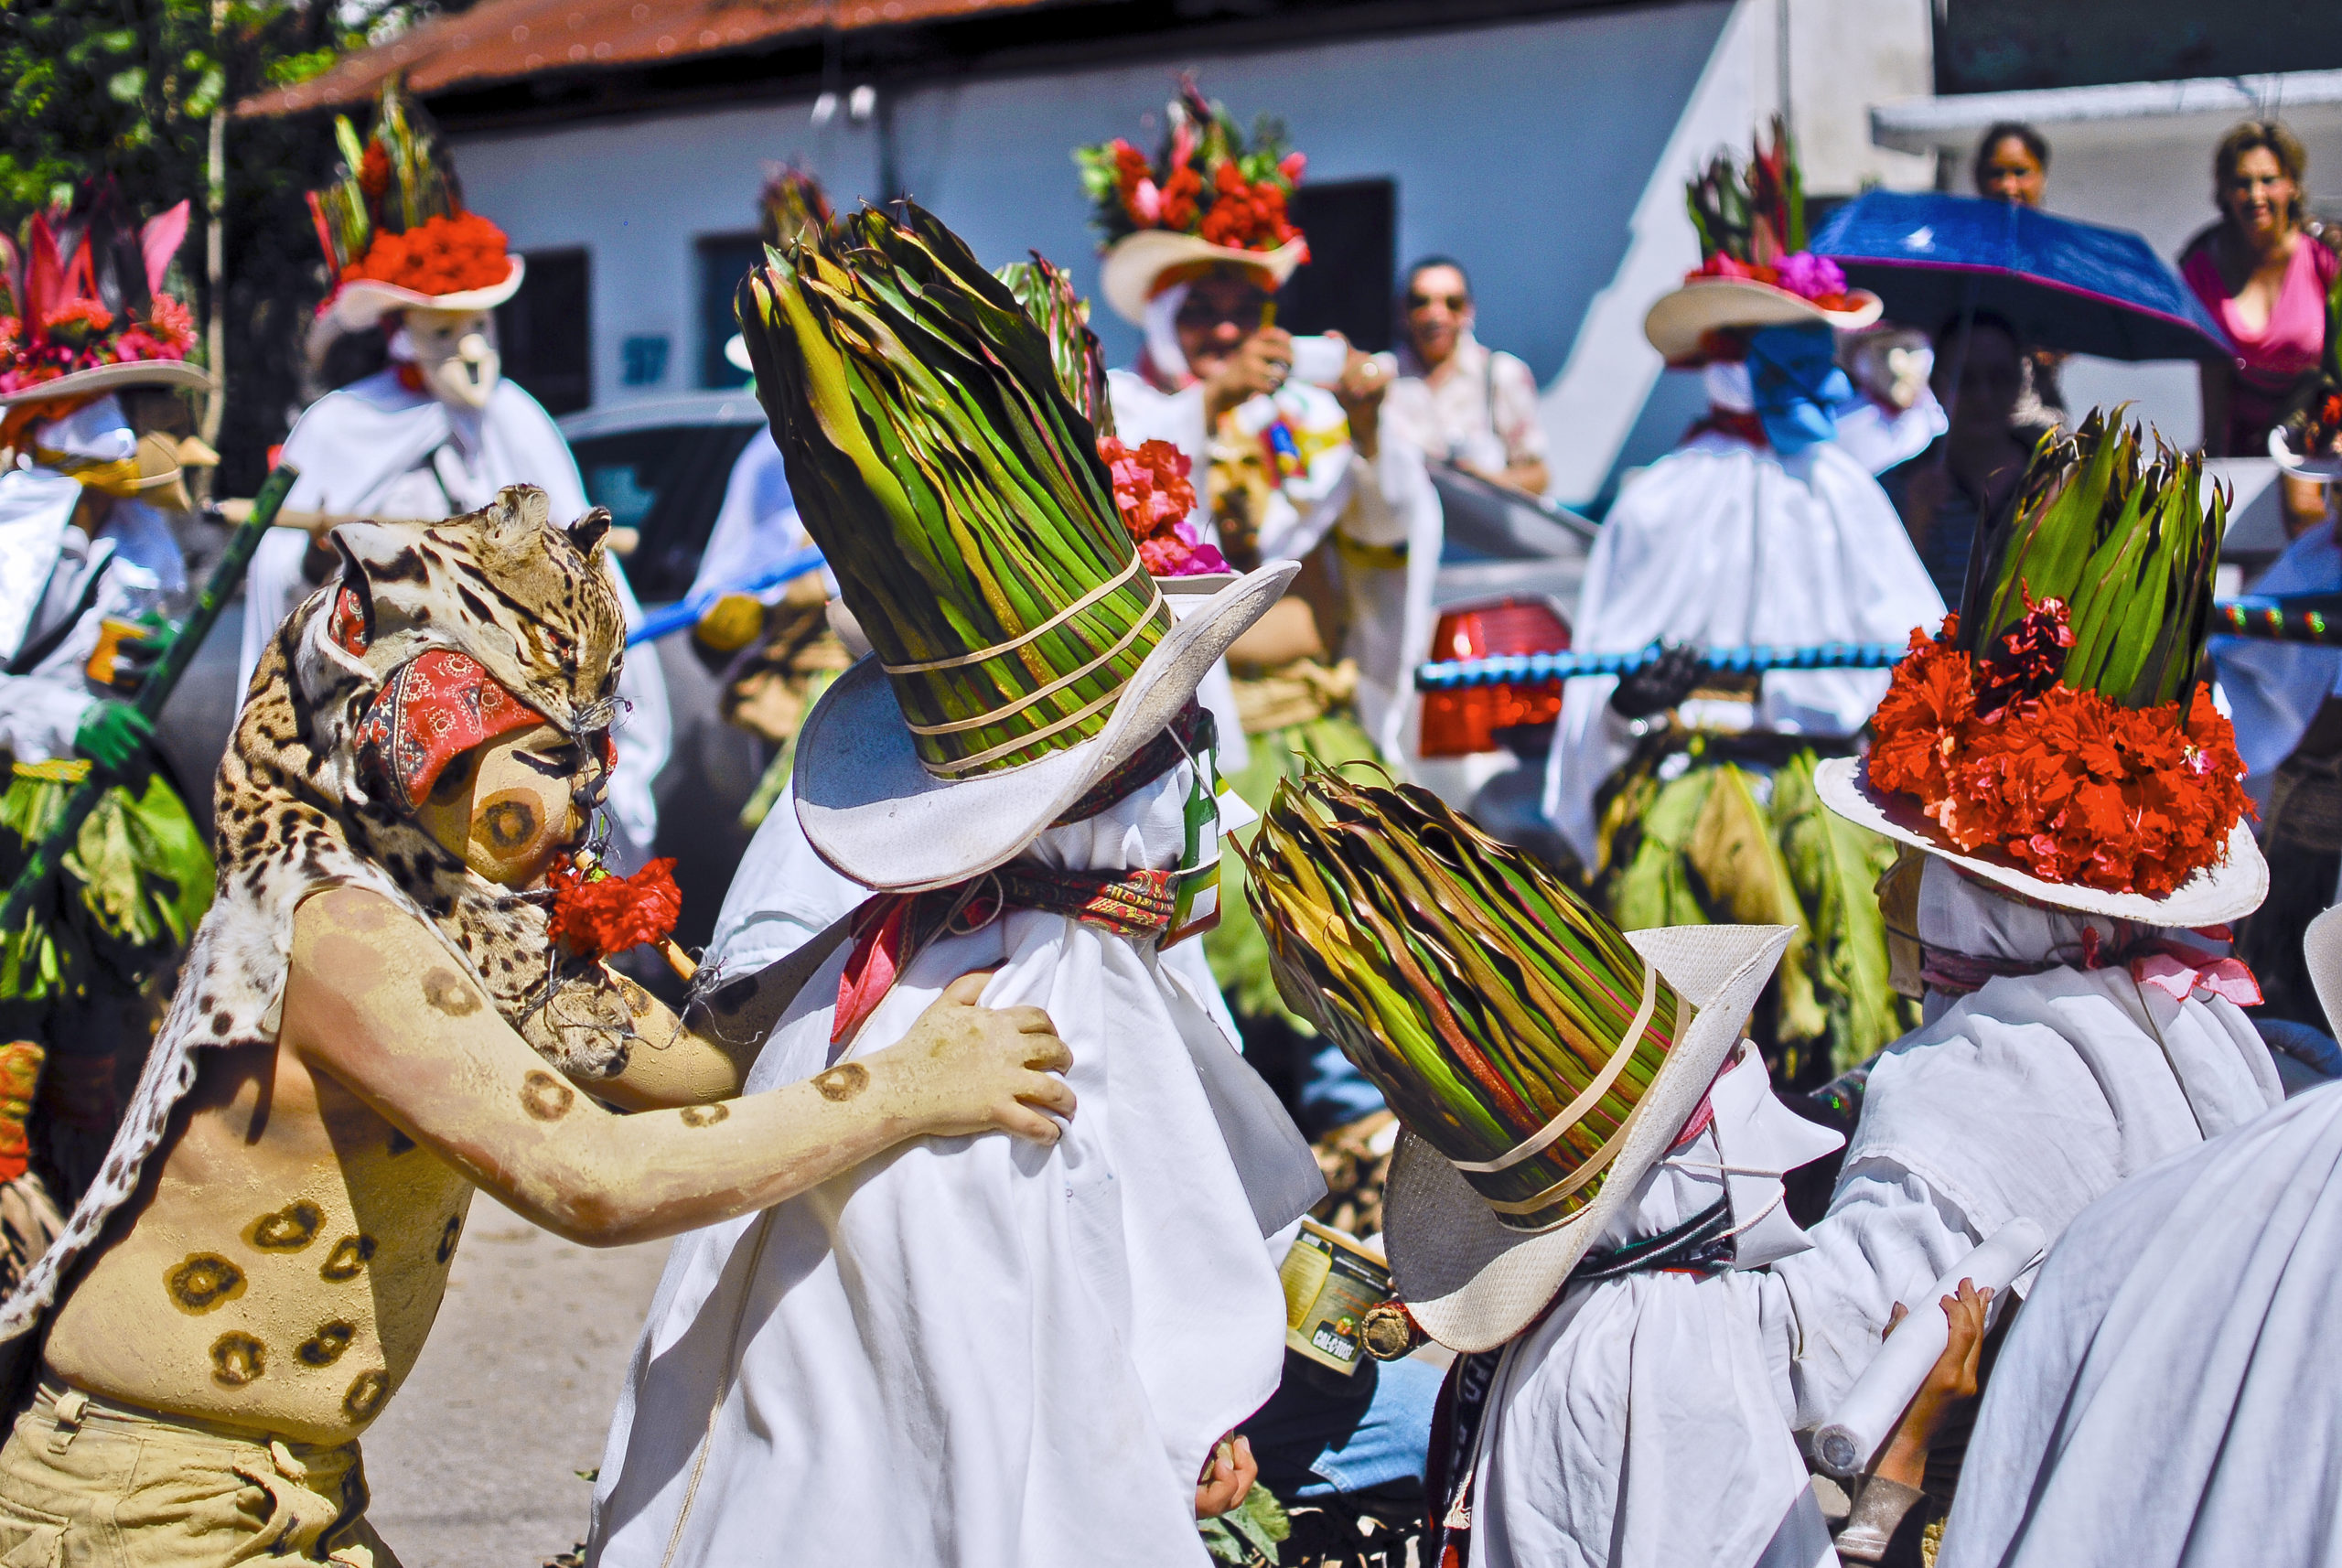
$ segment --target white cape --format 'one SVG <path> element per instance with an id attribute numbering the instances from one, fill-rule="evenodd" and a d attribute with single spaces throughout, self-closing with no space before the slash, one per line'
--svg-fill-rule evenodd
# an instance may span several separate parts
<path id="1" fill-rule="evenodd" d="M 1886 495 L 1862 464 L 1829 441 L 1786 459 L 1728 436 L 1706 433 L 1671 453 L 1628 484 L 1607 516 L 1592 552 L 1573 629 L 1574 652 L 1637 651 L 1660 639 L 1714 647 L 1905 641 L 1914 628 L 1937 628 L 1945 609 Z M 1559 732 L 1548 763 L 1544 811 L 1590 866 L 1596 848 L 1595 794 L 1631 753 L 1634 737 L 1607 705 L 1617 681 L 1603 675 L 1566 682 Z M 1766 675 L 1756 722 L 1768 729 L 1832 737 L 1852 736 L 1868 720 L 1890 679 L 1884 670 Z"/>
<path id="2" fill-rule="evenodd" d="M 285 506 L 292 511 L 431 521 L 485 507 L 504 486 L 528 483 L 546 491 L 553 518 L 564 526 L 589 509 L 575 458 L 551 417 L 521 387 L 500 380 L 483 411 L 456 410 L 401 385 L 393 367 L 326 395 L 302 413 L 282 447 L 281 460 L 300 471 Z M 655 840 L 658 811 L 652 787 L 671 749 L 671 722 L 667 691 L 655 650 L 645 647 L 628 656 L 620 675 L 621 715 L 613 731 L 618 757 L 608 793 L 609 810 L 635 850 L 647 856 Z M 301 573 L 309 538 L 305 531 L 281 527 L 264 537 L 248 569 L 237 691 L 247 692 L 262 654 L 282 621 L 315 590 Z M 606 552 L 604 558 L 629 628 L 639 625 L 642 614 L 618 559 Z"/>
<path id="3" fill-rule="evenodd" d="M 2307 1568 L 2342 1563 L 2342 1359 L 2333 1353 L 2334 1303 L 2342 1292 L 2342 1089 L 2325 1087 L 2128 1183 L 2079 1217 L 2053 1252 L 2003 1350 L 1984 1398 L 1938 1564 L 1945 1568 L 2208 1568 L 2258 1563 Z"/>
<path id="4" fill-rule="evenodd" d="M 1775 1265 L 1796 1324 L 1800 1426 L 1824 1420 L 1875 1352 L 1893 1304 L 1907 1304 L 1971 1248 L 2019 1216 L 2039 1223 L 2051 1244 L 2088 1205 L 2159 1160 L 2256 1119 L 2283 1098 L 2269 1052 L 2241 1012 L 2226 1000 L 2200 991 L 2183 1002 L 2135 983 L 2128 968 L 2080 969 L 2083 927 L 2091 924 L 2111 946 L 2117 939 L 2111 922 L 2016 904 L 1960 876 L 1945 861 L 1930 858 L 1921 885 L 1918 935 L 1931 947 L 2015 961 L 2065 961 L 2042 974 L 1999 977 L 1954 1002 L 1930 992 L 1931 1021 L 1891 1046 L 1874 1064 L 1830 1213 L 1808 1232 L 1815 1250 Z"/>
<path id="5" fill-rule="evenodd" d="M 621 1395 L 596 1488 L 591 1562 L 607 1565 L 857 1563 L 1011 1568 L 1209 1563 L 1191 1516 L 1194 1482 L 1212 1442 L 1267 1400 L 1282 1374 L 1283 1294 L 1263 1240 L 1323 1191 L 1297 1132 L 1259 1122 L 1263 1092 L 1182 974 L 1124 940 L 1056 915 L 1017 910 L 973 935 L 943 940 L 916 958 L 845 1053 L 863 1056 L 897 1039 L 946 983 L 971 969 L 998 965 L 984 1004 L 1044 1005 L 1074 1053 L 1079 1114 L 1052 1150 L 998 1136 L 918 1140 L 775 1208 L 678 1239 Z M 1110 869 L 1176 860 L 1188 778 L 1184 766 L 1107 813 L 1042 835 L 1027 854 L 1055 864 Z M 842 951 L 818 971 L 753 1069 L 750 1091 L 803 1079 L 825 1067 Z M 1222 1133 L 1237 1102 L 1252 1106 L 1256 1137 Z M 1251 1144 L 1243 1172 L 1229 1136 Z"/>
<path id="6" fill-rule="evenodd" d="M 1751 1050 L 1721 1076 L 1713 1092 L 1715 1122 L 1654 1168 L 1595 1245 L 1606 1248 L 1665 1232 L 1714 1204 L 1729 1181 L 1741 1267 L 1714 1278 L 1652 1271 L 1570 1289 L 1548 1317 L 1509 1346 L 1497 1374 L 1476 1465 L 1471 1553 L 1476 1568 L 1832 1568 L 1836 1557 L 1790 1429 L 1794 1403 L 1780 1336 L 1766 1332 L 1766 1278 L 1749 1271 L 1805 1244 L 1782 1209 L 1779 1173 L 1831 1152 L 1838 1138 L 1799 1119 L 1772 1096 L 1761 1058 Z"/>

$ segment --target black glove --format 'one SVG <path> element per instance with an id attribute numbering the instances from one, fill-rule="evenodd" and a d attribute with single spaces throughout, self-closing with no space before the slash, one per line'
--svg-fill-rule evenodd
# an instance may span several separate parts
<path id="1" fill-rule="evenodd" d="M 1623 718 L 1638 721 L 1677 706 L 1692 692 L 1704 671 L 1701 650 L 1686 643 L 1666 648 L 1656 660 L 1620 679 L 1610 701 L 1611 708 Z"/>

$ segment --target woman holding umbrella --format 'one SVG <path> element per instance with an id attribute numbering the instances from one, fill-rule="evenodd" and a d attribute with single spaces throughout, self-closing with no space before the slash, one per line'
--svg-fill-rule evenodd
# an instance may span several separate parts
<path id="1" fill-rule="evenodd" d="M 2215 198 L 2222 219 L 2190 245 L 2182 261 L 2182 276 L 2231 340 L 2235 356 L 2227 363 L 2203 364 L 2203 443 L 2211 455 L 2261 456 L 2267 451 L 2268 434 L 2304 380 L 2315 374 L 2325 347 L 2326 301 L 2342 259 L 2304 232 L 2302 187 L 2307 156 L 2300 141 L 2283 124 L 2246 121 L 2224 135 L 2215 153 Z M 2288 477 L 2284 486 L 2289 525 L 2295 533 L 2324 514 L 2324 495 L 2316 483 Z"/>

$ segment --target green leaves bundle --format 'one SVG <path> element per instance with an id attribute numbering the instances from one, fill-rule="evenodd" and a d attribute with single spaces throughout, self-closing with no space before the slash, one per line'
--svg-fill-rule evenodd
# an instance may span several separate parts
<path id="1" fill-rule="evenodd" d="M 1959 626 L 1958 645 L 1974 657 L 1980 669 L 2003 662 L 2004 641 L 2034 606 L 2055 598 L 2066 607 L 2071 636 L 2057 681 L 2068 690 L 2094 692 L 2126 708 L 2149 708 L 2183 700 L 2197 676 L 2209 627 L 2214 575 L 2225 526 L 2227 496 L 2218 484 L 2205 484 L 2200 456 L 2174 450 L 2154 435 L 2152 456 L 2137 425 L 2122 425 L 2121 408 L 2111 418 L 2095 409 L 2072 435 L 2045 437 L 2021 485 L 2012 522 L 1981 540 Z"/>
<path id="2" fill-rule="evenodd" d="M 757 381 L 806 523 L 887 671 L 926 768 L 947 779 L 1013 768 L 1088 738 L 1104 726 L 1115 698 L 1170 624 L 1169 610 L 1140 568 L 1090 424 L 1059 389 L 1048 339 L 1006 288 L 933 216 L 905 203 L 901 223 L 867 208 L 827 234 L 776 251 L 742 283 L 736 309 Z"/>
<path id="3" fill-rule="evenodd" d="M 1100 437 L 1114 435 L 1103 354 L 1097 336 L 1088 325 L 1088 305 L 1076 294 L 1068 276 L 1036 251 L 1030 263 L 1009 263 L 994 273 L 1047 338 L 1052 362 L 1060 386 Z"/>
<path id="4" fill-rule="evenodd" d="M 1569 1218 L 1597 1193 L 1624 1127 L 1691 1017 L 1691 1008 L 1609 923 L 1529 856 L 1491 838 L 1423 789 L 1354 786 L 1332 772 L 1317 769 L 1280 785 L 1246 858 L 1251 906 L 1268 940 L 1279 992 L 1374 1080 L 1404 1122 L 1461 1167 L 1512 1160 L 1502 1170 L 1461 1172 L 1511 1227 L 1541 1230 Z M 1564 1115 L 1570 1118 L 1538 1153 L 1513 1155 Z"/>

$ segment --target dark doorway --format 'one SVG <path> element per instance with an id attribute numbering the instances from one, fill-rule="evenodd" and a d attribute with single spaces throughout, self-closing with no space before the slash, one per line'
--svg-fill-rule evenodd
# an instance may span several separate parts
<path id="1" fill-rule="evenodd" d="M 556 416 L 587 408 L 593 401 L 589 252 L 580 248 L 525 252 L 525 280 L 516 295 L 495 310 L 503 373 L 527 391 L 551 413 Z"/>
<path id="2" fill-rule="evenodd" d="M 725 344 L 738 330 L 735 315 L 736 292 L 746 274 L 762 257 L 762 242 L 757 232 L 701 237 L 697 244 L 700 272 L 700 385 L 713 390 L 744 386 L 750 379 L 749 372 L 731 363 L 725 356 Z"/>
<path id="3" fill-rule="evenodd" d="M 1277 322 L 1297 335 L 1339 330 L 1359 349 L 1376 352 L 1391 347 L 1395 290 L 1396 183 L 1389 177 L 1303 185 L 1290 200 L 1291 219 L 1305 234 L 1313 260 L 1300 268 L 1279 294 Z"/>

